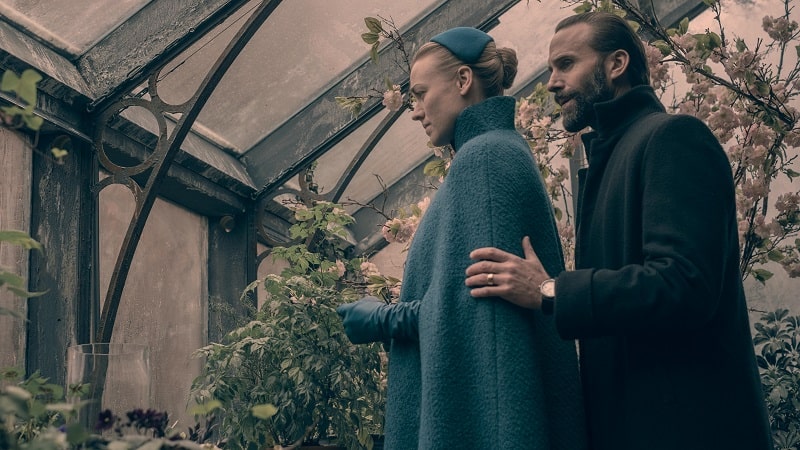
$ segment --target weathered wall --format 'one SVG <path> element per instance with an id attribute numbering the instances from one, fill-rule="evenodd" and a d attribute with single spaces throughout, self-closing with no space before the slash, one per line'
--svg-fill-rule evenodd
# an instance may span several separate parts
<path id="1" fill-rule="evenodd" d="M 192 424 L 190 415 L 185 414 L 192 380 L 199 374 L 201 360 L 191 358 L 192 352 L 206 343 L 207 303 L 207 252 L 208 232 L 206 219 L 169 202 L 157 200 L 145 227 L 135 255 L 124 291 L 111 342 L 141 343 L 149 346 L 151 369 L 151 408 L 168 411 L 172 422 L 180 418 L 179 429 L 184 429 Z M 100 193 L 100 294 L 104 298 L 122 240 L 125 234 L 133 207 L 133 196 L 123 186 L 112 186 Z"/>
<path id="2" fill-rule="evenodd" d="M 0 126 L 0 230 L 8 230 L 12 229 L 28 231 L 30 224 L 31 168 L 32 151 L 27 141 L 19 135 Z M 25 347 L 25 324 L 22 320 L 0 315 L 0 368 L 15 366 L 24 369 Z M 0 268 L 27 278 L 28 266 L 28 252 L 16 247 L 3 244 L 0 248 Z M 26 310 L 26 301 L 9 293 L 0 287 L 0 307 L 15 310 L 24 314 Z"/>

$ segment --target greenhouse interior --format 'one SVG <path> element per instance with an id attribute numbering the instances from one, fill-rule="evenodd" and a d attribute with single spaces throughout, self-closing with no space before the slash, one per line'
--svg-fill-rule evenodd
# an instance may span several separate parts
<path id="1" fill-rule="evenodd" d="M 579 138 L 560 129 L 558 110 L 546 88 L 551 73 L 547 52 L 558 21 L 579 11 L 613 9 L 636 26 L 642 39 L 663 52 L 650 69 L 654 87 L 670 112 L 695 114 L 699 89 L 729 89 L 732 101 L 709 105 L 703 117 L 728 153 L 736 179 L 742 273 L 752 337 L 776 448 L 800 448 L 800 177 L 797 96 L 800 91 L 798 4 L 793 0 L 403 0 L 134 0 L 63 2 L 40 0 L 0 0 L 0 371 L 0 447 L 14 449 L 53 448 L 138 448 L 153 440 L 180 442 L 188 448 L 293 448 L 301 444 L 350 448 L 381 448 L 389 346 L 350 344 L 335 308 L 369 294 L 391 303 L 400 296 L 406 259 L 416 226 L 446 177 L 454 152 L 433 145 L 412 115 L 409 81 L 412 55 L 434 36 L 453 27 L 474 27 L 490 34 L 498 46 L 515 49 L 519 66 L 513 85 L 503 93 L 516 99 L 518 128 L 530 145 L 550 193 L 561 232 L 574 230 L 578 170 L 587 165 Z M 713 52 L 725 47 L 757 55 L 760 67 L 739 78 Z M 753 142 L 744 121 L 722 126 L 720 111 L 747 115 L 773 129 L 766 142 Z M 542 116 L 525 123 L 519 111 L 536 103 Z M 567 269 L 572 262 L 569 236 L 563 236 Z M 113 438 L 126 442 L 127 447 L 105 447 Z M 693 63 L 705 47 L 709 49 L 699 65 Z M 36 446 L 49 439 L 61 446 Z"/>

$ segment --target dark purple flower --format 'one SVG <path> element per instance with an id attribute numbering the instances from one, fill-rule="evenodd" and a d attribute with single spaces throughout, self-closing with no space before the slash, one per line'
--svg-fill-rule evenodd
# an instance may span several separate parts
<path id="1" fill-rule="evenodd" d="M 126 413 L 128 420 L 130 424 L 136 424 L 140 422 L 144 416 L 144 411 L 141 409 L 136 409 L 129 411 Z"/>
<path id="2" fill-rule="evenodd" d="M 117 419 L 114 415 L 110 409 L 102 410 L 98 415 L 98 419 L 94 427 L 95 431 L 101 432 L 112 428 Z"/>

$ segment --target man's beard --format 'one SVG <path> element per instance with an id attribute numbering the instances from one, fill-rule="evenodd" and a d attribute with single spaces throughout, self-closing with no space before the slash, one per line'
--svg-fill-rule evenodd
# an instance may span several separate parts
<path id="1" fill-rule="evenodd" d="M 562 118 L 564 129 L 571 132 L 577 132 L 588 126 L 593 125 L 595 112 L 594 111 L 594 104 L 613 99 L 613 88 L 607 84 L 607 78 L 602 64 L 598 64 L 594 69 L 591 80 L 578 91 L 571 95 L 573 102 L 572 108 L 569 112 L 562 109 Z"/>

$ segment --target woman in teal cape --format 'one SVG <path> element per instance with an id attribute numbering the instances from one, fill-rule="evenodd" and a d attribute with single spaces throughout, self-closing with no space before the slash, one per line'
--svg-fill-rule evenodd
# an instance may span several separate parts
<path id="1" fill-rule="evenodd" d="M 456 152 L 448 173 L 422 219 L 408 252 L 400 301 L 390 306 L 369 298 L 339 308 L 347 334 L 354 343 L 392 340 L 389 358 L 388 392 L 384 447 L 391 450 L 472 448 L 479 449 L 585 449 L 584 421 L 574 343 L 559 339 L 550 317 L 495 299 L 473 300 L 464 281 L 471 249 L 492 246 L 520 254 L 522 237 L 528 236 L 545 267 L 552 273 L 563 271 L 563 259 L 552 207 L 529 146 L 514 128 L 514 98 L 501 96 L 516 76 L 516 55 L 513 50 L 496 47 L 491 37 L 475 28 L 455 28 L 436 36 L 415 54 L 409 89 L 415 101 L 412 119 L 420 121 L 434 146 L 451 145 Z"/>

